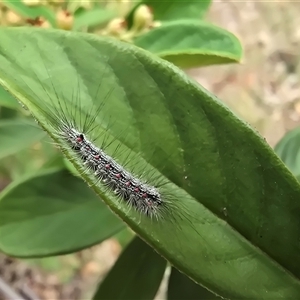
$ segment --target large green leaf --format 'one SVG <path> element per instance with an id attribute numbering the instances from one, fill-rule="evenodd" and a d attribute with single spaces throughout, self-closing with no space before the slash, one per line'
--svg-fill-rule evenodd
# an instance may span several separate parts
<path id="1" fill-rule="evenodd" d="M 164 23 L 159 27 L 152 30 L 136 38 L 134 42 L 136 45 L 152 52 L 178 66 L 186 68 L 192 67 L 238 62 L 242 56 L 242 48 L 238 39 L 232 33 L 208 23 L 192 20 L 180 20 Z"/>
<path id="2" fill-rule="evenodd" d="M 126 248 L 108 274 L 100 285 L 93 298 L 95 300 L 118 300 L 118 299 L 122 300 L 126 299 L 135 300 L 143 299 L 144 300 L 150 300 L 154 299 L 162 280 L 166 266 L 166 261 L 162 258 L 151 248 L 140 239 L 136 237 Z"/>
<path id="3" fill-rule="evenodd" d="M 127 150 L 133 154 L 125 167 L 144 173 L 147 180 L 157 176 L 166 184 L 161 187 L 161 194 L 167 208 L 159 220 L 151 219 L 132 210 L 98 182 L 94 177 L 83 171 L 82 176 L 111 208 L 117 214 L 148 243 L 181 271 L 217 294 L 227 298 L 252 299 L 297 299 L 300 294 L 300 250 L 299 237 L 300 187 L 297 181 L 260 136 L 235 116 L 217 99 L 190 79 L 178 68 L 135 46 L 106 38 L 100 38 L 92 35 L 51 30 L 17 28 L 13 29 L 1 28 L 0 33 L 0 82 L 30 109 L 51 136 L 56 137 L 52 126 L 67 110 L 60 112 L 64 107 L 75 110 L 80 99 L 81 110 L 77 110 L 75 121 L 87 119 L 89 112 L 93 112 L 91 128 L 95 128 L 96 144 L 100 146 L 107 141 L 115 141 L 106 148 L 106 152 L 122 162 Z M 65 151 L 66 157 L 73 158 L 74 154 L 68 147 Z M 91 110 L 103 103 L 102 111 Z M 73 160 L 74 165 L 80 171 L 80 162 Z M 17 229 L 22 233 L 22 226 Z"/>
<path id="4" fill-rule="evenodd" d="M 5 5 L 17 13 L 24 17 L 31 18 L 41 17 L 41 16 L 48 20 L 51 25 L 53 26 L 57 25 L 55 23 L 55 15 L 53 11 L 48 7 L 43 5 L 31 6 L 24 4 L 22 0 L 15 0 L 11 1 L 5 1 Z"/>
<path id="5" fill-rule="evenodd" d="M 277 144 L 274 149 L 277 154 L 296 177 L 300 175 L 300 127 L 299 127 L 292 130 L 285 135 Z"/>
<path id="6" fill-rule="evenodd" d="M 113 215 L 92 190 L 87 187 L 82 180 L 74 177 L 64 170 L 48 169 L 14 182 L 0 193 L 0 250 L 8 254 L 19 257 L 37 257 L 74 252 L 98 243 L 108 238 L 123 228 L 124 224 Z"/>
<path id="7" fill-rule="evenodd" d="M 210 300 L 221 299 L 221 298 L 213 294 L 204 288 L 197 284 L 174 268 L 172 268 L 168 283 L 167 298 L 169 300 L 190 300 L 194 299 L 201 300 Z"/>
<path id="8" fill-rule="evenodd" d="M 28 147 L 34 143 L 41 140 L 45 136 L 45 132 L 42 131 L 34 122 L 23 119 L 19 119 L 15 119 L 7 120 L 0 120 L 0 159 L 5 157 L 16 153 L 23 149 Z"/>

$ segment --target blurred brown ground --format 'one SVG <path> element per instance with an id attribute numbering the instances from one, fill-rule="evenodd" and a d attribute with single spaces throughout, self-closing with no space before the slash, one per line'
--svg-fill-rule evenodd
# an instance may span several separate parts
<path id="1" fill-rule="evenodd" d="M 300 124 L 300 89 L 299 76 L 300 30 L 298 23 L 300 8 L 300 2 L 286 1 L 218 1 L 213 2 L 208 18 L 212 22 L 232 32 L 238 36 L 244 48 L 244 57 L 241 65 L 214 66 L 201 69 L 186 71 L 228 105 L 238 116 L 249 123 L 259 131 L 273 147 L 288 129 L 289 130 Z M 53 300 L 57 299 L 88 299 L 99 280 L 103 277 L 122 250 L 117 241 L 112 239 L 106 241 L 100 245 L 73 255 L 48 259 L 49 267 L 45 266 L 45 260 L 37 262 L 34 265 L 14 260 L 8 264 L 7 258 L 0 254 L 0 271 L 7 280 L 13 279 L 17 282 L 14 286 L 25 282 L 38 294 L 41 299 Z M 166 281 L 164 281 L 156 299 L 163 299 L 166 288 Z"/>

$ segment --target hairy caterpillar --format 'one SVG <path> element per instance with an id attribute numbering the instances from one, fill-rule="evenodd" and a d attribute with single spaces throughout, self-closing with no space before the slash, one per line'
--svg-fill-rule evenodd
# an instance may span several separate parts
<path id="1" fill-rule="evenodd" d="M 135 175 L 126 170 L 112 157 L 105 153 L 105 150 L 102 149 L 93 144 L 85 135 L 85 133 L 76 129 L 76 124 L 72 124 L 72 121 L 68 120 L 61 121 L 61 125 L 59 125 L 56 135 L 60 138 L 64 139 L 75 153 L 77 157 L 86 168 L 93 173 L 97 180 L 103 183 L 108 189 L 116 194 L 119 198 L 127 203 L 141 213 L 151 217 L 153 216 L 158 217 L 158 211 L 163 202 L 163 201 L 159 192 L 155 187 L 144 182 Z"/>
<path id="2" fill-rule="evenodd" d="M 73 153 L 71 160 L 79 165 L 83 173 L 88 173 L 95 178 L 96 184 L 100 184 L 109 192 L 115 194 L 120 201 L 122 201 L 142 215 L 152 218 L 158 219 L 162 217 L 169 201 L 166 196 L 162 196 L 160 187 L 165 184 L 159 176 L 151 174 L 151 172 L 145 171 L 143 164 L 138 165 L 139 170 L 135 172 L 133 167 L 125 166 L 135 155 L 129 150 L 126 155 L 126 159 L 120 162 L 113 155 L 106 153 L 106 148 L 110 146 L 113 142 L 115 146 L 114 154 L 117 155 L 119 146 L 116 138 L 112 141 L 108 141 L 105 132 L 100 147 L 97 143 L 97 128 L 95 128 L 93 122 L 99 113 L 105 106 L 105 101 L 109 101 L 109 97 L 115 87 L 111 87 L 100 104 L 94 105 L 90 109 L 83 120 L 81 116 L 84 110 L 81 97 L 81 88 L 79 82 L 73 86 L 74 91 L 70 100 L 70 104 L 63 102 L 66 101 L 64 94 L 59 95 L 57 88 L 52 82 L 53 77 L 49 72 L 49 68 L 43 60 L 43 65 L 51 83 L 52 92 L 48 91 L 42 81 L 39 82 L 41 86 L 48 98 L 49 104 L 38 104 L 39 110 L 45 114 L 53 130 L 55 139 L 61 142 L 57 143 L 62 149 Z M 102 78 L 100 76 L 96 94 L 99 92 Z M 37 71 L 33 71 L 36 78 L 39 78 Z M 113 126 L 110 122 L 107 127 Z M 97 98 L 98 94 L 93 97 Z"/>

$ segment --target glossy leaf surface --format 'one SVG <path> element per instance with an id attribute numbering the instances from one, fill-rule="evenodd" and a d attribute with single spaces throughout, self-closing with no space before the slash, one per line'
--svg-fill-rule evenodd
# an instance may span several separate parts
<path id="1" fill-rule="evenodd" d="M 252 299 L 277 299 L 298 298 L 300 294 L 300 253 L 299 238 L 300 185 L 261 137 L 247 125 L 240 120 L 215 97 L 187 77 L 181 70 L 149 53 L 126 43 L 85 34 L 66 33 L 61 31 L 17 28 L 19 29 L 0 29 L 0 83 L 8 89 L 31 110 L 50 135 L 55 138 L 52 125 L 59 121 L 59 107 L 74 107 L 74 99 L 80 99 L 80 105 L 97 112 L 91 126 L 99 138 L 94 141 L 100 148 L 105 139 L 116 141 L 104 151 L 121 162 L 127 149 L 133 155 L 125 167 L 143 166 L 145 178 L 151 181 L 151 173 L 167 183 L 161 188 L 162 199 L 167 202 L 163 217 L 156 221 L 129 209 L 127 204 L 118 199 L 91 175 L 83 173 L 84 178 L 110 207 L 118 215 L 135 231 L 178 269 L 217 294 L 227 298 Z M 78 120 L 89 118 L 87 110 L 77 110 Z M 74 153 L 68 149 L 65 153 L 80 170 L 80 163 L 72 160 Z M 92 109 L 104 103 L 103 109 L 97 111 Z M 55 117 L 49 118 L 50 109 Z"/>

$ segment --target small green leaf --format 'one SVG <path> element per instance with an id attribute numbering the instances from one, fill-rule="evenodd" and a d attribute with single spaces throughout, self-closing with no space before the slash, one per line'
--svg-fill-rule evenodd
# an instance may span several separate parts
<path id="1" fill-rule="evenodd" d="M 211 24 L 193 20 L 181 20 L 164 23 L 159 27 L 155 28 L 148 32 L 136 38 L 134 42 L 136 45 L 149 51 L 171 62 L 180 67 L 186 68 L 204 66 L 216 64 L 223 64 L 236 62 L 240 61 L 242 54 L 242 48 L 240 42 L 234 35 L 227 31 Z"/>
<path id="2" fill-rule="evenodd" d="M 77 15 L 75 13 L 75 16 L 74 29 L 77 30 L 83 27 L 90 27 L 104 24 L 110 21 L 116 14 L 114 11 L 108 10 L 101 8 L 95 8 L 91 10 L 86 10 Z"/>
<path id="3" fill-rule="evenodd" d="M 17 118 L 18 118 L 19 111 L 18 110 L 9 108 L 3 106 L 1 107 L 0 108 L 0 120 L 11 120 Z"/>
<path id="4" fill-rule="evenodd" d="M 14 109 L 18 109 L 20 106 L 15 98 L 11 97 L 13 96 L 7 92 L 4 88 L 0 86 L 0 106 L 2 106 L 8 108 Z"/>
<path id="5" fill-rule="evenodd" d="M 169 278 L 167 294 L 167 299 L 170 300 L 208 300 L 212 300 L 217 299 L 221 300 L 222 299 L 201 286 L 197 284 L 174 268 L 171 269 L 171 274 Z"/>
<path id="6" fill-rule="evenodd" d="M 47 135 L 33 122 L 25 119 L 12 119 L 10 120 L 0 120 L 0 159 L 5 157 L 16 153 L 28 147 L 34 143 L 39 141 Z"/>
<path id="7" fill-rule="evenodd" d="M 137 236 L 126 248 L 120 256 L 108 274 L 100 285 L 93 298 L 93 300 L 122 300 L 126 299 L 135 300 L 150 300 L 154 299 L 159 287 L 165 271 L 166 265 L 166 261 L 161 257 L 150 247 L 140 239 Z"/>
<path id="8" fill-rule="evenodd" d="M 127 21 L 130 28 L 132 26 L 134 11 L 142 4 L 149 6 L 153 13 L 155 20 L 163 21 L 167 21 L 185 19 L 195 19 L 199 20 L 199 19 L 203 18 L 210 6 L 211 0 L 172 0 L 167 1 L 149 0 L 143 0 L 134 6 L 130 12 L 127 17 Z"/>
<path id="9" fill-rule="evenodd" d="M 101 242 L 114 234 L 123 228 L 124 224 L 113 215 L 93 191 L 89 189 L 83 181 L 74 177 L 67 172 L 54 169 L 46 170 L 13 183 L 0 193 L 0 250 L 10 255 L 20 257 L 40 257 L 74 252 Z"/>
<path id="10" fill-rule="evenodd" d="M 209 7 L 211 3 L 211 0 L 175 0 L 169 1 L 147 0 L 143 0 L 142 3 L 148 5 L 153 11 L 155 20 L 175 20 L 191 18 L 196 19 L 200 19 L 206 14 Z"/>
<path id="11" fill-rule="evenodd" d="M 288 132 L 277 144 L 274 149 L 277 154 L 290 170 L 295 176 L 300 176 L 300 127 L 298 127 Z"/>
<path id="12" fill-rule="evenodd" d="M 56 26 L 55 21 L 55 15 L 53 11 L 49 8 L 48 7 L 43 5 L 33 6 L 28 6 L 24 4 L 22 0 L 14 0 L 12 1 L 5 1 L 5 5 L 12 10 L 24 17 L 31 18 L 35 19 L 34 18 L 42 16 L 43 17 L 47 20 L 48 20 L 50 24 L 54 27 Z"/>

